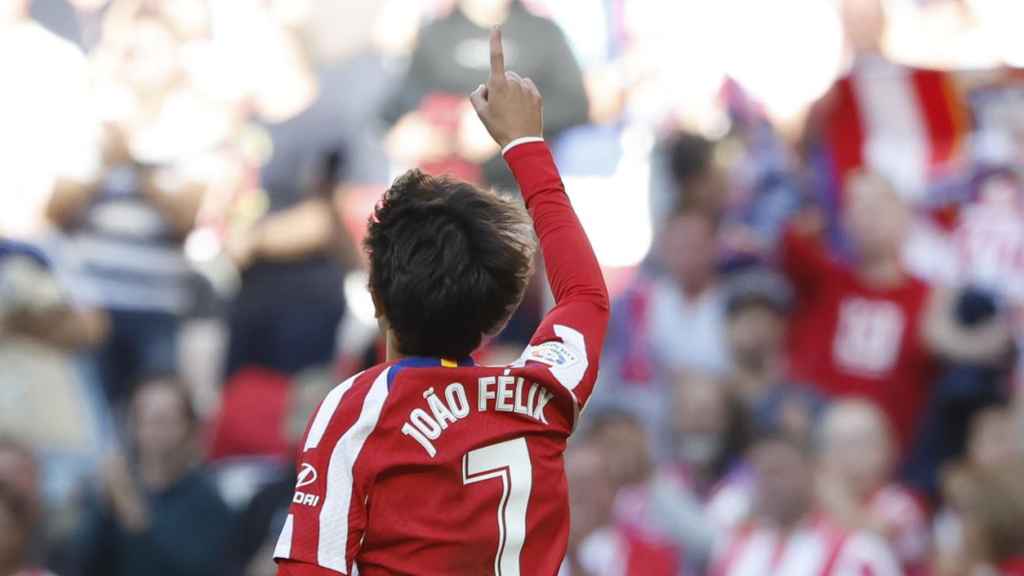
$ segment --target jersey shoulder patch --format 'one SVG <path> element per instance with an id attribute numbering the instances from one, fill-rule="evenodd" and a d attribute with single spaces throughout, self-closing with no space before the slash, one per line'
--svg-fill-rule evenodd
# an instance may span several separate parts
<path id="1" fill-rule="evenodd" d="M 567 367 L 575 365 L 581 361 L 580 353 L 564 343 L 556 341 L 548 341 L 536 345 L 530 346 L 525 357 L 525 361 L 531 361 L 541 363 L 553 367 Z"/>

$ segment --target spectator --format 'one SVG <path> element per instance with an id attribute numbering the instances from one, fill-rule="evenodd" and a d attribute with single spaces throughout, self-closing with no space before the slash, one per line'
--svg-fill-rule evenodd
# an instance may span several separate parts
<path id="1" fill-rule="evenodd" d="M 675 213 L 658 238 L 654 252 L 665 270 L 657 271 L 641 270 L 621 295 L 614 299 L 600 385 L 593 402 L 628 410 L 640 416 L 650 435 L 658 444 L 654 447 L 658 453 L 665 451 L 664 436 L 671 420 L 665 400 L 670 393 L 671 385 L 681 373 L 696 372 L 719 376 L 726 374 L 730 363 L 725 325 L 725 296 L 720 287 L 715 264 L 717 221 L 706 212 L 690 210 Z"/>
<path id="2" fill-rule="evenodd" d="M 566 457 L 566 474 L 569 485 L 570 505 L 574 511 L 570 529 L 569 546 L 566 558 L 558 576 L 669 576 L 677 574 L 677 554 L 672 548 L 649 541 L 639 534 L 619 526 L 614 520 L 615 482 L 603 450 L 594 444 L 585 443 L 569 448 Z"/>
<path id="3" fill-rule="evenodd" d="M 68 284 L 78 291 L 75 297 L 107 311 L 110 318 L 110 335 L 98 353 L 100 374 L 109 399 L 117 405 L 131 395 L 130 385 L 154 374 L 175 371 L 177 360 L 177 334 L 180 316 L 191 308 L 190 270 L 182 252 L 184 238 L 193 227 L 204 186 L 195 169 L 199 136 L 206 132 L 198 129 L 183 135 L 179 124 L 191 119 L 198 106 L 184 75 L 175 32 L 155 16 L 141 11 L 128 20 L 111 26 L 97 57 L 101 67 L 98 97 L 106 103 L 119 102 L 120 106 L 105 118 L 94 171 L 57 179 L 46 214 L 66 235 L 68 250 L 64 264 L 72 276 Z"/>
<path id="4" fill-rule="evenodd" d="M 514 188 L 514 183 L 493 145 L 486 145 L 486 134 L 474 131 L 470 109 L 465 96 L 484 80 L 488 66 L 487 35 L 492 27 L 502 25 L 507 65 L 519 74 L 530 77 L 545 96 L 544 137 L 550 141 L 567 128 L 587 122 L 588 110 L 582 72 L 561 30 L 552 21 L 529 12 L 520 0 L 458 0 L 451 12 L 422 28 L 406 76 L 395 91 L 395 96 L 383 111 L 384 121 L 395 126 L 389 138 L 392 150 L 417 165 L 428 159 L 438 168 L 472 179 L 476 163 L 483 163 L 483 180 L 504 188 Z"/>
<path id="5" fill-rule="evenodd" d="M 704 515 L 701 499 L 671 465 L 660 469 L 652 457 L 649 436 L 644 426 L 628 412 L 611 409 L 607 409 L 590 420 L 588 437 L 602 452 L 616 489 L 616 495 L 613 510 L 617 524 L 649 540 L 672 544 L 679 556 L 678 561 L 687 574 L 702 567 L 712 544 L 712 529 Z"/>
<path id="6" fill-rule="evenodd" d="M 83 527 L 80 544 L 82 574 L 173 576 L 212 576 L 217 574 L 228 534 L 229 514 L 213 485 L 195 464 L 198 423 L 189 397 L 183 384 L 171 378 L 148 380 L 140 385 L 132 398 L 129 437 L 132 450 L 128 455 L 116 454 L 107 459 L 102 472 L 102 497 Z"/>
<path id="7" fill-rule="evenodd" d="M 782 266 L 796 290 L 796 308 L 791 322 L 788 346 L 791 376 L 796 380 L 810 382 L 829 397 L 864 396 L 875 401 L 893 424 L 898 450 L 904 455 L 918 426 L 931 390 L 933 371 L 931 355 L 923 336 L 924 315 L 930 287 L 904 270 L 901 255 L 908 215 L 904 205 L 889 184 L 876 174 L 860 173 L 850 181 L 843 218 L 857 254 L 854 264 L 842 264 L 830 257 L 819 237 L 823 225 L 820 216 L 807 212 L 796 218 L 782 240 Z"/>
<path id="8" fill-rule="evenodd" d="M 645 428 L 633 414 L 622 409 L 609 408 L 592 415 L 588 420 L 587 434 L 603 452 L 608 464 L 609 473 L 616 490 L 640 483 L 649 477 L 653 469 L 653 462 L 650 441 Z"/>
<path id="9" fill-rule="evenodd" d="M 940 373 L 934 385 L 934 390 L 916 438 L 916 444 L 908 468 L 907 480 L 929 493 L 934 492 L 936 471 L 943 463 L 960 457 L 964 452 L 970 423 L 974 414 L 988 406 L 1005 401 L 1014 353 L 1008 310 L 988 292 L 975 288 L 956 290 L 938 288 L 929 302 L 925 325 L 925 336 L 930 347 L 942 360 Z"/>
<path id="10" fill-rule="evenodd" d="M 269 154 L 259 170 L 260 189 L 247 191 L 247 203 L 257 208 L 250 222 L 238 222 L 236 231 L 228 239 L 227 250 L 241 272 L 241 287 L 229 309 L 229 346 L 224 375 L 229 377 L 246 365 L 263 366 L 291 376 L 307 367 L 325 365 L 333 359 L 336 332 L 345 308 L 342 287 L 346 264 L 355 263 L 355 250 L 333 208 L 337 185 L 345 173 L 347 156 L 344 136 L 346 86 L 322 82 L 295 37 L 283 30 L 271 40 L 278 44 L 277 56 L 284 62 L 266 74 L 255 95 L 258 130 L 267 142 Z"/>
<path id="11" fill-rule="evenodd" d="M 675 215 L 666 226 L 659 250 L 666 274 L 654 282 L 650 294 L 648 343 L 656 364 L 672 372 L 688 370 L 705 370 L 712 373 L 723 373 L 730 367 L 724 332 L 724 304 L 715 267 L 717 222 L 713 216 L 701 211 L 682 211 Z M 678 326 L 687 326 L 689 330 L 679 331 Z"/>
<path id="12" fill-rule="evenodd" d="M 965 521 L 973 506 L 983 497 L 975 493 L 981 488 L 977 479 L 982 476 L 995 477 L 1008 471 L 1024 469 L 1024 447 L 1021 443 L 1012 410 L 1004 407 L 994 406 L 977 412 L 971 421 L 966 453 L 960 462 L 946 466 L 941 479 L 943 507 L 936 516 L 934 524 L 935 556 L 935 573 L 940 576 L 964 574 L 968 572 L 972 554 L 977 554 L 977 540 L 971 545 L 967 540 Z"/>
<path id="13" fill-rule="evenodd" d="M 726 285 L 726 334 L 733 365 L 733 377 L 738 391 L 748 404 L 755 405 L 762 398 L 784 383 L 786 375 L 785 338 L 786 325 L 792 304 L 791 292 L 784 279 L 768 269 L 756 269 L 736 274 Z"/>
<path id="14" fill-rule="evenodd" d="M 964 535 L 969 561 L 973 574 L 986 573 L 997 573 L 1003 576 L 1018 576 L 1024 573 L 1024 532 L 1020 529 L 1024 520 L 1024 483 L 1020 482 L 1024 469 L 1019 462 L 1004 463 L 992 470 L 977 473 L 972 479 L 974 486 L 963 503 L 964 517 Z"/>
<path id="15" fill-rule="evenodd" d="M 813 492 L 814 463 L 805 440 L 769 432 L 758 436 L 751 458 L 755 474 L 755 509 L 751 518 L 730 531 L 717 552 L 711 574 L 725 576 L 735 576 L 772 574 L 778 576 L 873 574 L 880 576 L 894 576 L 902 573 L 898 564 L 884 542 L 868 532 L 844 529 L 816 512 Z"/>
<path id="16" fill-rule="evenodd" d="M 729 347 L 729 354 L 733 361 L 731 380 L 738 396 L 742 399 L 756 424 L 769 427 L 779 426 L 798 436 L 810 434 L 823 406 L 823 399 L 809 387 L 791 382 L 788 376 L 785 342 L 786 328 L 792 306 L 792 292 L 784 278 L 769 270 L 757 268 L 733 274 L 725 285 L 727 322 L 726 331 Z"/>
<path id="17" fill-rule="evenodd" d="M 865 400 L 843 400 L 832 405 L 823 417 L 818 446 L 822 463 L 819 495 L 825 512 L 848 529 L 861 529 L 873 531 L 886 540 L 902 565 L 905 575 L 925 574 L 929 543 L 927 514 L 913 494 L 892 480 L 894 460 L 888 422 L 877 407 Z"/>
<path id="18" fill-rule="evenodd" d="M 724 479 L 741 458 L 749 438 L 749 418 L 740 400 L 726 382 L 698 373 L 688 373 L 679 378 L 674 387 L 672 397 L 672 419 L 671 427 L 674 462 L 682 476 L 687 478 L 696 493 L 707 496 L 719 482 Z"/>
<path id="19" fill-rule="evenodd" d="M 725 304 L 715 267 L 717 220 L 705 212 L 689 210 L 675 213 L 659 238 L 656 252 L 665 272 L 653 276 L 643 273 L 613 305 L 612 335 L 609 339 L 609 354 L 618 365 L 616 370 L 621 381 L 657 388 L 672 380 L 676 373 L 694 370 L 715 374 L 724 374 L 730 366 L 725 329 Z M 679 330 L 679 326 L 686 326 L 688 330 Z"/>
<path id="20" fill-rule="evenodd" d="M 728 383 L 699 373 L 689 373 L 676 380 L 671 399 L 671 439 L 669 456 L 660 463 L 651 483 L 648 522 L 660 528 L 684 550 L 689 573 L 701 574 L 710 555 L 715 536 L 736 523 L 749 512 L 751 493 L 750 480 L 743 459 L 749 440 L 750 417 L 742 401 Z"/>
<path id="21" fill-rule="evenodd" d="M 682 131 L 672 135 L 663 143 L 661 152 L 668 177 L 666 191 L 651 198 L 652 218 L 658 229 L 675 211 L 686 210 L 703 211 L 716 217 L 723 216 L 728 201 L 727 176 L 715 158 L 716 143 L 694 133 Z"/>
<path id="22" fill-rule="evenodd" d="M 98 344 L 106 333 L 106 318 L 102 312 L 80 308 L 70 300 L 41 252 L 29 245 L 14 242 L 0 238 L 0 366 L 4 367 L 0 375 L 0 435 L 9 435 L 25 443 L 40 456 L 39 463 L 43 471 L 39 478 L 22 470 L 28 482 L 33 483 L 32 490 L 41 492 L 39 504 L 51 511 L 63 511 L 74 500 L 74 489 L 82 479 L 93 472 L 95 460 L 111 431 L 109 413 L 103 400 L 100 386 L 78 359 L 78 354 Z M 59 523 L 45 523 L 49 530 Z M 12 477 L 18 472 L 12 467 Z"/>

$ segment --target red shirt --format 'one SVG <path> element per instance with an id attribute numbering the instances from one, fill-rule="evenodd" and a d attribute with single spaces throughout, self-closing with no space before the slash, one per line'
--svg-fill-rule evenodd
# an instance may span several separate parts
<path id="1" fill-rule="evenodd" d="M 930 288 L 922 281 L 909 275 L 896 287 L 878 288 L 865 284 L 851 268 L 830 259 L 818 240 L 798 233 L 791 229 L 783 237 L 783 268 L 796 289 L 797 307 L 791 321 L 788 346 L 790 367 L 794 379 L 810 383 L 829 396 L 861 396 L 874 400 L 889 417 L 901 446 L 905 447 L 909 444 L 927 400 L 932 378 L 931 360 L 922 340 L 922 323 Z"/>
<path id="2" fill-rule="evenodd" d="M 570 204 L 546 144 L 526 142 L 506 152 L 506 159 L 520 186 L 534 222 L 556 303 L 519 359 L 509 366 L 485 367 L 438 358 L 410 358 L 377 366 L 350 378 L 329 393 L 314 416 L 305 437 L 295 495 L 275 552 L 280 575 L 305 576 L 340 574 L 453 574 L 549 575 L 557 573 L 568 544 L 569 510 L 562 455 L 579 413 L 593 389 L 609 311 L 605 286 L 595 256 Z"/>

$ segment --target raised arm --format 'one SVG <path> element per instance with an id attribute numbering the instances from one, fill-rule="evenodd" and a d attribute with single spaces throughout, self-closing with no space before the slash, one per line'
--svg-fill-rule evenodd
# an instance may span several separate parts
<path id="1" fill-rule="evenodd" d="M 532 339 L 526 360 L 536 359 L 550 365 L 553 373 L 582 406 L 589 396 L 596 378 L 598 359 L 605 335 L 609 313 L 608 297 L 601 271 L 588 239 L 573 210 L 554 162 L 543 138 L 542 99 L 533 82 L 505 70 L 499 30 L 494 30 L 491 37 L 491 74 L 486 85 L 482 85 L 470 96 L 476 111 L 492 136 L 499 145 L 521 189 L 539 240 L 556 306 L 546 317 Z"/>

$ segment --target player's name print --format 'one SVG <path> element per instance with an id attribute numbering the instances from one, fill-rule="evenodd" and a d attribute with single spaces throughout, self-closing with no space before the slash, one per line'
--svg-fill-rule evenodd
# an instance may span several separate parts
<path id="1" fill-rule="evenodd" d="M 461 383 L 455 382 L 446 386 L 441 395 L 432 386 L 423 393 L 426 406 L 412 409 L 400 432 L 415 440 L 432 459 L 438 453 L 434 441 L 440 439 L 449 426 L 469 416 L 472 412 L 465 386 Z M 476 412 L 507 412 L 548 424 L 544 410 L 554 395 L 536 382 L 528 382 L 522 377 L 511 376 L 508 369 L 503 375 L 478 378 Z"/>

